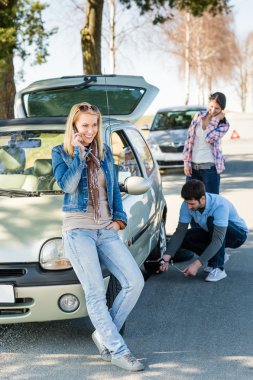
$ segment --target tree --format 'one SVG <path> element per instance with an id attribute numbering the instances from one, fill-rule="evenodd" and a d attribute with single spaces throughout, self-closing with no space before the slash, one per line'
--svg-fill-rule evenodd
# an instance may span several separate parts
<path id="1" fill-rule="evenodd" d="M 244 41 L 242 42 L 237 41 L 237 50 L 235 55 L 234 53 L 234 70 L 235 88 L 240 100 L 242 112 L 245 112 L 247 108 L 247 104 L 249 103 L 250 89 L 250 84 L 252 84 L 253 72 L 253 34 L 251 31 L 248 35 Z"/>
<path id="2" fill-rule="evenodd" d="M 172 8 L 179 11 L 185 11 L 191 14 L 196 17 L 202 16 L 204 12 L 207 12 L 214 16 L 221 13 L 230 11 L 231 7 L 229 6 L 230 0 L 206 0 L 204 1 L 194 0 L 135 0 L 120 0 L 120 2 L 125 4 L 129 9 L 134 2 L 140 9 L 141 15 L 142 15 L 148 12 L 153 13 L 153 23 L 155 24 L 164 22 L 169 19 L 173 18 Z"/>
<path id="3" fill-rule="evenodd" d="M 83 69 L 84 73 L 89 74 L 101 74 L 101 47 L 102 25 L 102 20 L 104 0 L 86 0 L 86 19 L 85 24 L 81 32 L 81 42 L 83 58 Z"/>
<path id="4" fill-rule="evenodd" d="M 219 15 L 213 16 L 208 13 L 204 13 L 202 17 L 194 17 L 187 12 L 181 12 L 177 11 L 175 19 L 161 25 L 162 33 L 165 37 L 165 44 L 167 52 L 171 53 L 177 57 L 180 71 L 185 73 L 185 104 L 188 104 L 189 100 L 190 78 L 195 78 L 198 92 L 198 102 L 203 104 L 206 98 L 206 94 L 211 92 L 214 84 L 220 78 L 229 78 L 232 73 L 234 65 L 234 56 L 236 52 L 236 43 L 235 35 L 233 31 L 233 20 L 232 15 Z"/>
<path id="5" fill-rule="evenodd" d="M 130 40 L 134 33 L 140 28 L 144 26 L 145 19 L 141 20 L 139 18 L 135 18 L 131 17 L 132 13 L 128 12 L 127 16 L 125 7 L 116 0 L 107 0 L 107 9 L 105 6 L 104 18 L 106 22 L 102 23 L 104 24 L 102 37 L 108 47 L 109 51 L 110 65 L 110 73 L 115 74 L 117 69 L 117 65 L 119 53 L 121 53 L 120 49 L 125 41 Z M 127 55 L 125 53 L 124 60 L 127 60 Z"/>
<path id="6" fill-rule="evenodd" d="M 0 0 L 0 86 L 0 118 L 14 118 L 14 100 L 16 91 L 14 79 L 15 74 L 13 60 L 15 54 L 21 57 L 22 60 L 26 60 L 29 56 L 34 56 L 34 62 L 40 64 L 45 63 L 48 55 L 48 38 L 57 30 L 46 31 L 44 28 L 44 23 L 42 19 L 42 12 L 48 6 L 39 1 L 27 0 Z M 33 48 L 34 53 L 30 52 Z"/>
<path id="7" fill-rule="evenodd" d="M 153 12 L 154 14 L 153 22 L 158 23 L 173 18 L 172 9 L 187 10 L 191 15 L 198 16 L 202 15 L 204 11 L 208 11 L 213 15 L 229 11 L 229 5 L 230 0 L 207 0 L 203 1 L 195 0 L 191 0 L 187 1 L 183 0 L 121 0 L 119 1 L 129 9 L 134 3 L 139 7 L 142 15 L 148 12 Z M 84 72 L 87 74 L 101 74 L 101 31 L 104 0 L 86 0 L 86 22 L 81 34 L 82 36 L 82 48 L 84 60 Z"/>
<path id="8" fill-rule="evenodd" d="M 206 12 L 202 18 L 195 20 L 192 48 L 191 50 L 195 53 L 192 57 L 192 72 L 197 80 L 197 86 L 199 90 L 199 99 L 202 104 L 206 98 L 205 93 L 210 94 L 213 90 L 213 86 L 218 83 L 218 79 L 228 80 L 231 78 L 234 66 L 233 57 L 236 51 L 236 39 L 234 31 L 233 19 L 232 15 L 217 15 L 213 17 L 208 14 Z"/>
<path id="9" fill-rule="evenodd" d="M 116 18 L 115 20 L 116 14 L 116 1 L 114 0 L 109 0 L 109 42 L 110 60 L 111 72 L 115 74 L 116 66 L 116 31 L 115 33 L 116 27 Z"/>

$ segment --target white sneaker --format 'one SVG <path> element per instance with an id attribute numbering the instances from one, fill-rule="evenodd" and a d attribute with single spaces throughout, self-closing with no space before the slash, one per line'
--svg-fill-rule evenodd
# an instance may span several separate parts
<path id="1" fill-rule="evenodd" d="M 213 269 L 213 267 L 207 266 L 205 267 L 204 268 L 204 272 L 210 273 Z"/>
<path id="2" fill-rule="evenodd" d="M 214 282 L 216 282 L 223 279 L 227 277 L 225 270 L 221 270 L 220 268 L 216 268 L 212 270 L 206 278 L 205 281 Z"/>
<path id="3" fill-rule="evenodd" d="M 204 272 L 210 273 L 214 268 L 210 266 L 206 266 L 205 268 L 204 266 Z M 224 264 L 230 259 L 230 255 L 227 254 L 227 252 L 225 252 L 224 259 Z"/>
<path id="4" fill-rule="evenodd" d="M 133 357 L 131 353 L 130 353 L 118 358 L 113 358 L 111 359 L 111 363 L 123 369 L 128 370 L 133 372 L 142 371 L 144 370 L 144 365 L 134 357 Z"/>

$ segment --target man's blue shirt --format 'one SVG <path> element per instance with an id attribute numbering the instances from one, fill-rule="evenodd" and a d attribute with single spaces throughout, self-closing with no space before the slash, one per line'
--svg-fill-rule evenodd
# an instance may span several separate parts
<path id="1" fill-rule="evenodd" d="M 214 218 L 213 222 L 215 226 L 224 227 L 228 227 L 228 221 L 232 222 L 240 228 L 247 232 L 248 232 L 248 228 L 244 220 L 239 216 L 235 207 L 230 201 L 225 198 L 221 196 L 216 194 L 206 193 L 206 204 L 205 208 L 203 212 L 190 210 L 187 206 L 187 203 L 184 201 L 181 206 L 180 213 L 179 222 L 184 223 L 190 223 L 192 218 L 198 223 L 200 227 L 207 231 L 207 218 L 211 216 Z"/>

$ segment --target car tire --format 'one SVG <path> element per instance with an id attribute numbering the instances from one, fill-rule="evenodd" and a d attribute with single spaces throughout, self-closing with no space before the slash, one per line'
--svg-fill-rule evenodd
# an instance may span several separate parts
<path id="1" fill-rule="evenodd" d="M 165 254 L 166 250 L 167 243 L 166 234 L 165 221 L 166 220 L 162 219 L 161 220 L 159 232 L 159 238 L 156 246 L 150 254 L 148 259 L 151 260 L 157 260 L 163 256 Z"/>
<path id="2" fill-rule="evenodd" d="M 166 220 L 162 219 L 160 225 L 159 234 L 159 238 L 156 246 L 150 254 L 147 259 L 148 260 L 158 260 L 164 255 L 166 251 L 167 241 L 166 236 L 165 221 Z M 159 269 L 158 271 L 156 265 L 152 265 L 152 263 L 148 263 L 147 260 L 144 264 L 145 271 L 149 274 L 160 273 Z"/>
<path id="3" fill-rule="evenodd" d="M 108 309 L 110 309 L 112 306 L 114 301 L 121 289 L 121 286 L 119 282 L 116 277 L 111 274 L 107 290 L 106 296 Z M 122 335 L 124 334 L 126 322 L 125 322 L 122 327 L 120 331 L 121 336 Z"/>

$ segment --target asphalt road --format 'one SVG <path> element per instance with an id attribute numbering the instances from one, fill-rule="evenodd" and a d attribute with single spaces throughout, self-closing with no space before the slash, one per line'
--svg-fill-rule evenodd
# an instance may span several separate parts
<path id="1" fill-rule="evenodd" d="M 70 379 L 74 380 L 141 379 L 195 380 L 253 380 L 253 303 L 252 299 L 253 289 L 253 221 L 252 192 L 253 154 L 252 150 L 253 136 L 247 134 L 247 126 L 253 125 L 253 118 L 246 122 L 235 118 L 232 123 L 239 131 L 241 139 L 231 140 L 228 135 L 223 147 L 227 158 L 227 169 L 222 178 L 221 193 L 233 201 L 251 229 L 248 240 L 241 248 L 228 251 L 231 256 L 226 266 L 228 277 L 217 283 L 208 283 L 204 281 L 205 275 L 201 270 L 196 278 L 185 278 L 180 272 L 173 268 L 167 273 L 150 277 L 146 284 L 136 307 L 128 319 L 125 334 L 126 341 L 133 353 L 146 364 L 145 372 L 134 374 L 128 373 L 100 360 L 95 347 L 90 337 L 93 329 L 88 318 L 73 321 L 0 326 L 0 380 Z M 181 171 L 171 171 L 163 174 L 163 184 L 169 211 L 166 228 L 168 233 L 172 233 L 177 221 L 178 206 L 181 202 L 180 191 L 184 178 Z M 183 267 L 185 262 L 178 265 Z"/>

